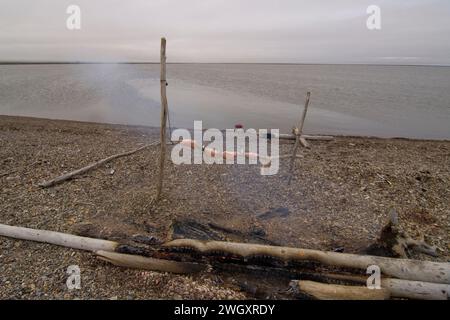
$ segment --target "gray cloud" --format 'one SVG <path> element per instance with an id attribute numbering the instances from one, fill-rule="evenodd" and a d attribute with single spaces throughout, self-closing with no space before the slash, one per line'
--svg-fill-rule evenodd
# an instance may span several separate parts
<path id="1" fill-rule="evenodd" d="M 361 63 L 450 64 L 450 19 L 450 2 L 446 0 L 325 0 L 321 1 L 285 0 L 137 0 L 130 1 L 108 0 L 1 0 L 0 23 L 0 60 L 111 61 L 158 61 L 160 36 L 167 36 L 169 61 L 176 62 L 276 62 L 299 63 Z M 372 4 L 380 5 L 382 12 L 382 31 L 369 31 L 366 27 L 366 8 Z M 71 4 L 80 5 L 82 14 L 82 29 L 78 31 L 66 30 L 66 8 Z"/>

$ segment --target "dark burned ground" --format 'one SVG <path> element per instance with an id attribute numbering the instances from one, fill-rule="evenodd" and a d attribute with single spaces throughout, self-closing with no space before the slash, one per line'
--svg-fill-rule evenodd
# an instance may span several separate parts
<path id="1" fill-rule="evenodd" d="M 163 200 L 158 207 L 148 206 L 155 192 L 157 172 L 158 147 L 153 147 L 128 157 L 119 159 L 66 183 L 47 189 L 37 187 L 38 183 L 113 154 L 133 149 L 140 145 L 158 139 L 158 130 L 148 128 L 0 116 L 0 223 L 72 233 L 78 233 L 89 223 L 112 237 L 125 238 L 138 234 L 155 236 L 166 240 L 172 221 L 190 219 L 240 232 L 243 241 L 252 241 L 258 237 L 267 243 L 325 250 L 332 250 L 339 247 L 350 253 L 361 252 L 376 239 L 387 218 L 390 206 L 397 208 L 402 226 L 413 237 L 424 235 L 427 242 L 439 247 L 439 260 L 448 261 L 450 252 L 450 142 L 340 137 L 331 142 L 313 141 L 311 150 L 300 149 L 303 159 L 297 160 L 297 168 L 291 185 L 287 184 L 289 160 L 281 160 L 279 175 L 261 177 L 258 166 L 228 165 L 189 165 L 175 166 L 168 160 Z M 183 276 L 123 269 L 98 261 L 89 253 L 43 244 L 0 238 L 0 298 L 185 298 L 189 299 L 246 297 L 235 282 L 226 280 L 226 275 L 207 272 L 194 276 Z M 65 284 L 67 267 L 73 264 L 81 266 L 82 290 L 68 291 Z M 282 144 L 280 154 L 291 153 L 292 144 Z M 416 254 L 417 259 L 436 259 Z"/>

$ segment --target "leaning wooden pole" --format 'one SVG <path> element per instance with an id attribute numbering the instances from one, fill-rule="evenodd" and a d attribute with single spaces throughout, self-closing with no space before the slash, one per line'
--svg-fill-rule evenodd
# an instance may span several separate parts
<path id="1" fill-rule="evenodd" d="M 57 177 L 39 184 L 38 185 L 43 188 L 47 188 L 71 179 L 77 176 L 81 175 L 98 167 L 115 159 L 131 155 L 137 152 L 147 148 L 155 145 L 160 143 L 157 141 L 152 143 L 145 145 L 133 150 L 122 153 L 116 154 L 103 159 L 79 169 L 70 172 Z"/>
<path id="2" fill-rule="evenodd" d="M 310 92 L 307 92 L 307 94 L 304 108 L 301 119 L 300 120 L 298 125 L 294 130 L 295 139 L 296 139 L 293 149 L 293 152 L 290 165 L 290 174 L 288 182 L 288 184 L 290 184 L 292 179 L 295 162 L 295 160 L 298 148 L 301 142 L 303 146 L 307 147 L 308 145 L 305 139 L 301 137 L 305 120 L 309 104 L 310 98 Z"/>
<path id="3" fill-rule="evenodd" d="M 304 124 L 307 112 L 309 104 L 311 92 L 307 92 L 307 94 L 304 108 L 300 122 L 298 127 L 299 133 L 299 135 L 301 135 L 303 131 Z"/>
<path id="4" fill-rule="evenodd" d="M 164 172 L 164 166 L 166 155 L 166 127 L 168 111 L 168 104 L 166 92 L 167 81 L 166 80 L 166 39 L 161 37 L 160 65 L 161 63 L 160 76 L 161 105 L 161 116 L 160 143 L 161 149 L 160 147 L 159 170 L 159 176 L 158 178 L 156 195 L 154 199 L 155 204 L 160 199 L 162 191 L 163 186 Z"/>

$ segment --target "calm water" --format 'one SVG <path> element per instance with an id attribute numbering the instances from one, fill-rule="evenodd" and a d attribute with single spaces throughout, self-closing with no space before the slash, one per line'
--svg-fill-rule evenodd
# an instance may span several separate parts
<path id="1" fill-rule="evenodd" d="M 171 126 L 192 128 L 194 120 L 204 120 L 204 127 L 231 128 L 237 123 L 242 123 L 247 128 L 280 128 L 281 132 L 289 132 L 299 117 L 308 89 L 313 93 L 304 132 L 313 133 L 368 135 L 387 137 L 450 138 L 450 68 L 442 67 L 316 65 L 176 64 L 168 66 L 168 92 Z M 159 65 L 136 65 L 95 64 L 91 65 L 0 65 L 0 114 L 114 123 L 148 125 L 159 126 L 160 99 L 159 92 Z"/>

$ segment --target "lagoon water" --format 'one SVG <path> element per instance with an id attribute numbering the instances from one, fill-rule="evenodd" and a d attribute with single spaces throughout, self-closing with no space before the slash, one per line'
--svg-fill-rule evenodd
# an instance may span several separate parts
<path id="1" fill-rule="evenodd" d="M 281 132 L 288 133 L 298 120 L 308 89 L 312 93 L 310 106 L 304 131 L 309 133 L 337 134 L 442 139 L 450 139 L 450 67 L 410 66 L 324 65 L 239 64 L 170 64 L 167 69 L 169 85 L 167 89 L 172 127 L 193 128 L 193 120 L 203 120 L 203 127 L 233 128 L 236 123 L 241 123 L 246 128 L 279 128 Z M 0 65 L 0 114 L 113 123 L 160 126 L 159 64 L 40 64 L 36 65 Z"/>

